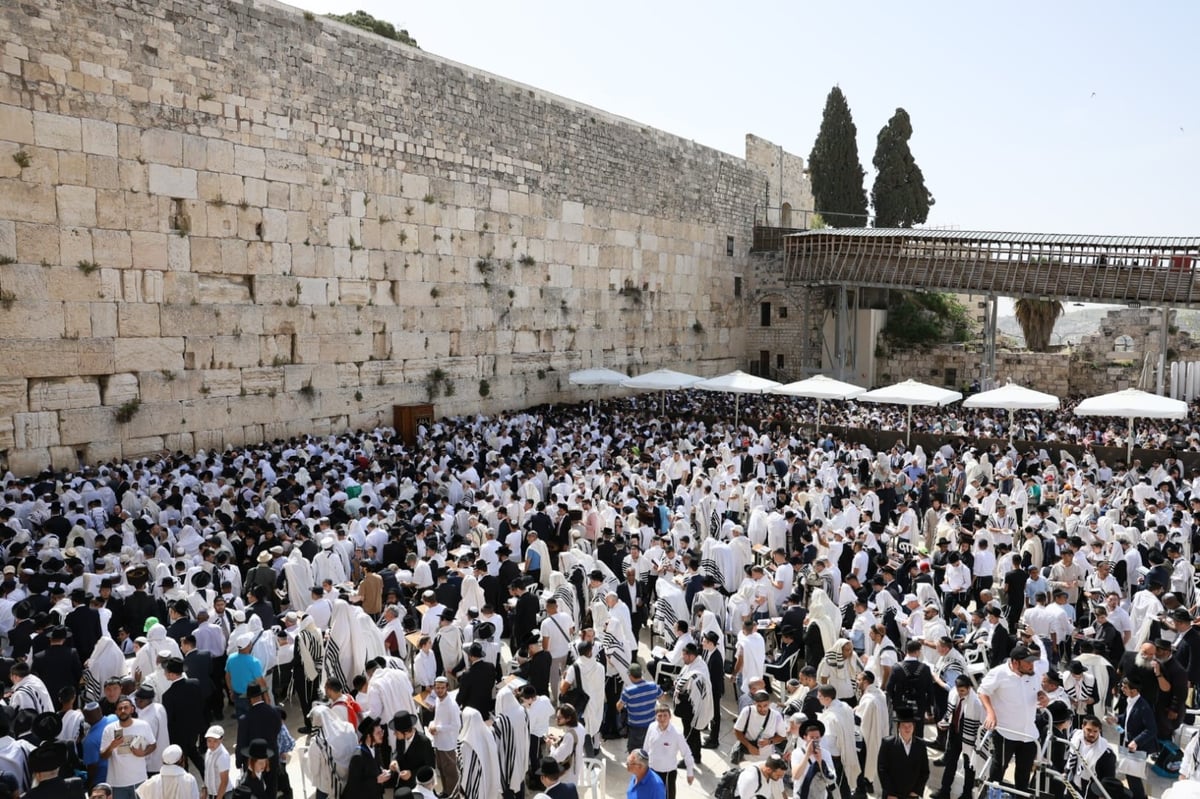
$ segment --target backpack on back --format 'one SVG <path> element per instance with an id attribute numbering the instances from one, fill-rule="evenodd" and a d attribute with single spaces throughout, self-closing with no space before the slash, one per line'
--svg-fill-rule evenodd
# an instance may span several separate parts
<path id="1" fill-rule="evenodd" d="M 757 765 L 752 764 L 747 766 L 734 766 L 725 771 L 720 778 L 714 790 L 714 799 L 736 799 L 737 783 L 741 774 L 745 768 L 759 769 Z M 760 792 L 763 786 L 763 781 L 761 771 L 758 772 L 758 786 L 754 796 L 761 796 Z"/>

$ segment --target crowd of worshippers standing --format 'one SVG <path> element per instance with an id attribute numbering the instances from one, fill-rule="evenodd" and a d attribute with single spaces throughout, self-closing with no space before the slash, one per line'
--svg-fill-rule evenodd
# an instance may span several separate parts
<path id="1" fill-rule="evenodd" d="M 411 447 L 387 429 L 151 458 L 2 481 L 0 610 L 5 696 L 0 709 L 0 799 L 21 795 L 132 799 L 327 797 L 576 797 L 599 778 L 601 764 L 624 748 L 630 798 L 669 798 L 704 765 L 715 773 L 717 798 L 838 797 L 974 796 L 1004 782 L 1012 790 L 1091 799 L 1142 798 L 1151 773 L 1200 780 L 1193 714 L 1200 668 L 1193 565 L 1200 479 L 1169 456 L 1144 467 L 948 444 L 930 454 L 898 444 L 881 453 L 774 421 L 736 427 L 614 402 L 447 420 L 424 427 Z"/>

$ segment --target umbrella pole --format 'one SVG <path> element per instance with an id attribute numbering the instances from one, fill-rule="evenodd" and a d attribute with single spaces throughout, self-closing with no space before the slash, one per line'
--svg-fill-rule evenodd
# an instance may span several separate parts
<path id="1" fill-rule="evenodd" d="M 735 429 L 737 428 L 739 415 L 740 403 L 740 394 L 735 393 L 735 421 L 734 423 Z"/>
<path id="2" fill-rule="evenodd" d="M 820 398 L 818 398 L 817 403 L 816 419 L 815 422 L 816 428 L 816 432 L 815 436 L 819 438 L 821 418 L 822 402 L 824 401 Z"/>
<path id="3" fill-rule="evenodd" d="M 665 390 L 660 392 L 660 416 L 665 416 Z"/>
<path id="4" fill-rule="evenodd" d="M 906 435 L 906 449 L 910 448 L 911 434 L 912 405 L 907 405 L 907 412 Z"/>
<path id="5" fill-rule="evenodd" d="M 1128 421 L 1127 460 L 1126 467 L 1127 471 L 1131 467 L 1132 461 L 1132 451 L 1134 443 L 1134 417 L 1130 417 Z"/>
<path id="6" fill-rule="evenodd" d="M 1010 448 L 1012 447 L 1014 438 L 1014 429 L 1015 410 L 1011 408 L 1009 410 L 1009 436 Z"/>

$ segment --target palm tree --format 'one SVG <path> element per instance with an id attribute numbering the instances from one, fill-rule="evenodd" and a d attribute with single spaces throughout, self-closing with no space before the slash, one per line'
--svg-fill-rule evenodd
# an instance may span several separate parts
<path id="1" fill-rule="evenodd" d="M 1051 335 L 1057 319 L 1063 312 L 1062 302 L 1055 300 L 1035 300 L 1022 298 L 1015 301 L 1015 316 L 1024 336 L 1027 349 L 1034 352 L 1044 352 L 1048 350 Z"/>

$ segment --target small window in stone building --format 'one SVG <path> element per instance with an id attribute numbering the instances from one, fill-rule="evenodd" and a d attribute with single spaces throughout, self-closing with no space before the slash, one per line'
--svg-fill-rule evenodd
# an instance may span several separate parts
<path id="1" fill-rule="evenodd" d="M 1135 345 L 1134 339 L 1128 335 L 1122 335 L 1117 337 L 1114 343 L 1114 350 L 1117 352 L 1129 352 L 1133 350 Z"/>
<path id="2" fill-rule="evenodd" d="M 776 369 L 783 370 L 785 363 L 785 356 L 782 354 L 776 354 Z"/>
<path id="3" fill-rule="evenodd" d="M 735 240 L 733 236 L 727 236 L 726 245 L 726 255 L 732 257 L 734 254 L 735 244 Z"/>
<path id="4" fill-rule="evenodd" d="M 944 386 L 954 387 L 957 383 L 957 368 L 946 368 L 944 372 Z"/>
<path id="5" fill-rule="evenodd" d="M 734 276 L 734 296 L 739 299 L 742 295 L 742 278 L 739 276 Z"/>
<path id="6" fill-rule="evenodd" d="M 785 306 L 781 306 L 778 310 L 778 314 L 780 319 L 788 319 L 788 308 Z"/>
<path id="7" fill-rule="evenodd" d="M 771 327 L 771 303 L 767 302 L 763 302 L 760 306 L 760 326 L 765 327 Z"/>

